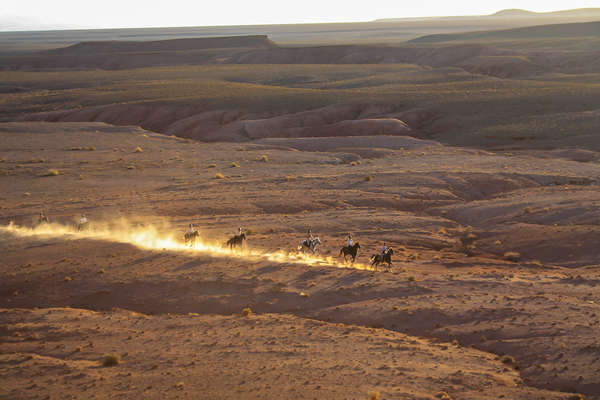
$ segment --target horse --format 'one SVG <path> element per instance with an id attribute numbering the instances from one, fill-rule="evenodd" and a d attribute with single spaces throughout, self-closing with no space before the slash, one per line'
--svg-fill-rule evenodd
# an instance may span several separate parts
<path id="1" fill-rule="evenodd" d="M 372 255 L 370 259 L 371 261 L 371 266 L 376 270 L 377 270 L 377 266 L 381 263 L 386 263 L 388 269 L 391 268 L 392 264 L 391 257 L 394 253 L 393 249 L 392 248 L 388 248 L 384 254 L 376 254 Z"/>
<path id="2" fill-rule="evenodd" d="M 321 244 L 323 242 L 321 242 L 319 237 L 317 237 L 313 239 L 312 240 L 308 239 L 301 241 L 299 247 L 298 245 L 298 250 L 303 250 L 301 251 L 305 252 L 307 248 L 309 250 L 314 254 L 316 249 L 316 246 Z"/>
<path id="3" fill-rule="evenodd" d="M 235 235 L 226 242 L 224 246 L 228 246 L 231 250 L 235 247 L 241 247 L 243 244 L 244 240 L 246 240 L 246 233 L 242 233 L 238 235 Z"/>
<path id="4" fill-rule="evenodd" d="M 198 238 L 199 238 L 199 232 L 195 230 L 192 232 L 186 232 L 184 236 L 186 245 L 193 246 Z"/>
<path id="5" fill-rule="evenodd" d="M 342 247 L 338 256 L 339 258 L 343 253 L 344 259 L 345 262 L 348 255 L 352 256 L 352 263 L 354 263 L 356 257 L 358 252 L 358 250 L 360 246 L 358 242 L 351 246 L 346 246 Z"/>
<path id="6" fill-rule="evenodd" d="M 82 231 L 89 230 L 90 228 L 90 224 L 88 220 L 87 222 L 79 223 L 78 222 L 77 229 L 78 231 Z"/>
<path id="7" fill-rule="evenodd" d="M 40 216 L 36 222 L 34 223 L 34 227 L 38 227 L 47 224 L 49 224 L 49 219 L 45 216 Z"/>

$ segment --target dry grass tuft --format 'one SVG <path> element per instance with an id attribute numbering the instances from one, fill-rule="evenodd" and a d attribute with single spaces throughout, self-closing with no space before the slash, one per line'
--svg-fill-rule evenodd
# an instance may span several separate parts
<path id="1" fill-rule="evenodd" d="M 439 392 L 434 396 L 437 398 L 441 400 L 451 400 L 451 398 L 447 393 L 442 391 L 443 392 Z"/>
<path id="2" fill-rule="evenodd" d="M 143 151 L 143 149 L 139 146 L 135 148 L 134 153 L 142 153 Z"/>
<path id="3" fill-rule="evenodd" d="M 224 175 L 220 173 L 216 173 L 216 176 L 215 174 L 214 179 L 224 179 L 225 177 Z"/>
<path id="4" fill-rule="evenodd" d="M 513 262 L 517 262 L 520 261 L 521 257 L 520 253 L 516 252 L 507 252 L 503 255 L 503 259 L 509 261 Z"/>
<path id="5" fill-rule="evenodd" d="M 73 279 L 71 277 L 67 276 L 64 278 L 65 283 L 66 282 L 69 282 Z"/>
<path id="6" fill-rule="evenodd" d="M 240 166 L 238 163 L 234 162 L 231 163 L 231 168 L 239 168 Z"/>
<path id="7" fill-rule="evenodd" d="M 269 160 L 268 156 L 266 155 L 262 155 L 256 159 L 258 160 L 256 161 L 266 162 L 270 161 Z"/>
<path id="8" fill-rule="evenodd" d="M 528 206 L 524 208 L 523 211 L 526 214 L 531 214 L 533 211 L 532 207 Z"/>
<path id="9" fill-rule="evenodd" d="M 107 354 L 103 356 L 102 362 L 102 366 L 105 367 L 115 366 L 121 363 L 121 359 L 119 355 L 117 354 Z"/>
<path id="10" fill-rule="evenodd" d="M 244 317 L 248 317 L 252 315 L 253 314 L 252 310 L 248 307 L 247 307 L 243 309 L 242 310 L 241 315 Z"/>
<path id="11" fill-rule="evenodd" d="M 206 167 L 209 168 L 215 168 L 218 166 L 215 164 L 210 164 Z"/>
<path id="12" fill-rule="evenodd" d="M 368 181 L 372 181 L 373 177 L 370 175 L 368 176 L 367 176 L 363 179 L 368 182 Z"/>

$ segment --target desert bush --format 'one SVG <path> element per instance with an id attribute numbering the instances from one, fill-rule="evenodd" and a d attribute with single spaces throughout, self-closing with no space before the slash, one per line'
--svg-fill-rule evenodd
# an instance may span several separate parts
<path id="1" fill-rule="evenodd" d="M 135 153 L 139 153 L 143 152 L 143 149 L 139 146 L 137 147 L 136 147 L 134 151 Z"/>
<path id="2" fill-rule="evenodd" d="M 66 282 L 69 282 L 73 279 L 71 277 L 67 276 L 64 278 L 65 283 Z"/>
<path id="3" fill-rule="evenodd" d="M 49 169 L 41 176 L 56 176 L 60 175 L 60 171 L 56 169 Z"/>
<path id="4" fill-rule="evenodd" d="M 531 214 L 533 211 L 532 207 L 528 206 L 524 208 L 523 211 L 526 214 Z"/>
<path id="5" fill-rule="evenodd" d="M 413 276 L 409 276 L 408 275 L 407 280 L 411 282 L 415 281 L 415 277 Z"/>
<path id="6" fill-rule="evenodd" d="M 224 175 L 220 173 L 216 173 L 216 176 L 215 174 L 214 179 L 224 179 L 225 177 Z"/>
<path id="7" fill-rule="evenodd" d="M 585 400 L 585 397 L 583 395 L 579 394 L 575 394 L 568 397 L 567 400 Z"/>
<path id="8" fill-rule="evenodd" d="M 367 176 L 363 179 L 368 182 L 368 181 L 372 181 L 373 177 L 369 175 L 370 176 Z"/>
<path id="9" fill-rule="evenodd" d="M 520 253 L 516 252 L 507 252 L 503 255 L 503 259 L 508 260 L 506 261 L 516 262 L 520 261 L 521 256 Z"/>
<path id="10" fill-rule="evenodd" d="M 515 363 L 515 359 L 512 357 L 508 355 L 505 355 L 501 357 L 500 361 L 505 364 L 513 364 Z"/>
<path id="11" fill-rule="evenodd" d="M 256 161 L 266 162 L 270 161 L 269 160 L 267 155 L 262 155 L 256 159 L 258 160 Z"/>
<path id="12" fill-rule="evenodd" d="M 128 165 L 126 168 L 130 170 L 132 169 L 136 169 L 135 165 Z"/>
<path id="13" fill-rule="evenodd" d="M 451 397 L 445 392 L 444 391 L 436 393 L 435 397 L 441 400 L 451 400 Z"/>
<path id="14" fill-rule="evenodd" d="M 380 398 L 380 393 L 376 391 L 372 391 L 368 393 L 368 400 L 379 400 Z"/>
<path id="15" fill-rule="evenodd" d="M 253 314 L 252 310 L 248 307 L 247 307 L 243 309 L 242 310 L 241 315 L 244 317 L 248 317 L 252 315 Z"/>
<path id="16" fill-rule="evenodd" d="M 120 364 L 121 360 L 120 356 L 117 354 L 107 354 L 103 356 L 102 362 L 102 366 L 106 367 L 115 366 L 119 364 Z"/>
<path id="17" fill-rule="evenodd" d="M 210 164 L 206 167 L 209 168 L 215 168 L 218 166 L 215 164 Z"/>
<path id="18" fill-rule="evenodd" d="M 239 168 L 240 166 L 238 163 L 234 162 L 232 162 L 231 165 L 232 168 Z"/>

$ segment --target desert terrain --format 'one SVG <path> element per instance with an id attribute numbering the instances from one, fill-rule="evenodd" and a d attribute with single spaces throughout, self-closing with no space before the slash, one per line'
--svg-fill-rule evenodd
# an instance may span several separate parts
<path id="1" fill-rule="evenodd" d="M 377 40 L 356 41 L 351 26 L 337 43 L 326 42 L 329 26 L 277 27 L 295 38 L 273 37 L 266 27 L 245 28 L 242 38 L 197 30 L 194 37 L 157 30 L 141 40 L 98 40 L 98 32 L 64 32 L 54 45 L 41 44 L 23 32 L 20 46 L 11 41 L 18 33 L 3 33 L 0 106 L 0 399 L 176 398 L 189 399 L 600 399 L 600 304 L 598 244 L 600 240 L 600 127 L 597 22 L 527 15 L 514 11 L 468 22 L 452 21 L 378 21 Z M 370 258 L 384 243 L 394 249 L 391 267 L 372 268 Z M 354 264 L 338 256 L 349 232 L 361 246 Z M 322 241 L 315 254 L 303 255 L 297 248 L 309 230 Z M 244 247 L 232 251 L 222 245 L 241 227 L 248 234 Z M 405 24 L 422 29 L 413 37 L 382 35 Z M 188 247 L 182 238 L 190 222 L 199 230 L 199 242 Z M 77 231 L 77 222 L 83 213 L 91 221 L 89 230 Z M 40 211 L 48 215 L 49 224 L 35 225 Z M 581 18 L 594 13 L 566 13 L 559 18 Z"/>

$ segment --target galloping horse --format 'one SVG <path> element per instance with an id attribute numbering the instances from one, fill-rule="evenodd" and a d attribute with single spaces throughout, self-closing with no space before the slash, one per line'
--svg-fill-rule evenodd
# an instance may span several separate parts
<path id="1" fill-rule="evenodd" d="M 229 246 L 230 249 L 233 249 L 235 247 L 241 247 L 243 244 L 244 240 L 246 240 L 246 233 L 242 233 L 234 236 L 228 240 L 225 244 L 225 246 Z"/>
<path id="2" fill-rule="evenodd" d="M 381 263 L 386 263 L 388 269 L 391 268 L 392 264 L 391 257 L 394 253 L 393 249 L 392 248 L 388 248 L 386 252 L 382 255 L 383 254 L 376 254 L 372 256 L 371 255 L 370 261 L 371 259 L 371 266 L 375 268 L 375 270 L 377 270 L 377 266 Z"/>
<path id="3" fill-rule="evenodd" d="M 358 252 L 358 250 L 360 246 L 358 242 L 351 246 L 346 246 L 342 247 L 338 256 L 338 257 L 343 255 L 344 256 L 344 260 L 345 262 L 348 255 L 352 256 L 352 263 L 354 263 L 356 257 Z"/>
<path id="4" fill-rule="evenodd" d="M 191 246 L 195 245 L 196 240 L 199 238 L 199 232 L 195 230 L 192 232 L 186 232 L 184 236 L 185 240 L 185 244 Z"/>
<path id="5" fill-rule="evenodd" d="M 322 243 L 319 237 L 317 237 L 311 240 L 307 239 L 306 239 L 300 242 L 300 244 L 298 248 L 298 250 L 303 250 L 301 251 L 306 252 L 307 248 L 309 250 L 314 254 L 316 249 L 316 246 Z"/>

